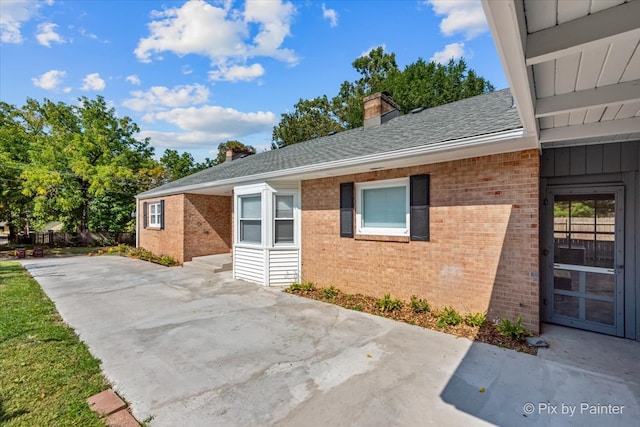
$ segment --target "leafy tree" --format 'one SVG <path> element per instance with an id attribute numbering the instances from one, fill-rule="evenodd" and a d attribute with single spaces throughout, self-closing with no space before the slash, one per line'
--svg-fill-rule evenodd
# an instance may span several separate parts
<path id="1" fill-rule="evenodd" d="M 160 165 L 164 168 L 166 181 L 169 182 L 191 174 L 195 171 L 195 161 L 191 153 L 185 152 L 179 155 L 177 151 L 172 149 L 166 149 L 163 155 L 160 159 Z"/>
<path id="2" fill-rule="evenodd" d="M 272 140 L 273 138 L 272 148 L 278 148 L 326 135 L 332 132 L 336 132 L 343 129 L 342 125 L 335 119 L 332 113 L 332 106 L 326 95 L 309 100 L 300 99 L 298 103 L 295 104 L 293 113 L 283 113 L 280 123 L 273 129 Z"/>
<path id="3" fill-rule="evenodd" d="M 32 208 L 31 199 L 22 193 L 22 181 L 20 177 L 24 165 L 28 163 L 28 142 L 30 138 L 28 131 L 23 125 L 20 112 L 17 108 L 4 102 L 0 102 L 0 163 L 3 167 L 0 167 L 0 220 L 7 221 L 9 229 L 9 235 L 10 241 L 15 241 L 17 230 L 23 227 L 24 222 Z"/>
<path id="4" fill-rule="evenodd" d="M 273 130 L 273 147 L 279 147 L 325 135 L 330 132 L 356 128 L 363 125 L 364 117 L 363 99 L 367 96 L 380 91 L 388 91 L 400 107 L 402 113 L 407 113 L 416 108 L 429 108 L 495 90 L 493 86 L 485 79 L 477 75 L 474 70 L 468 69 L 465 60 L 452 60 L 445 65 L 420 59 L 400 70 L 397 65 L 394 53 L 385 53 L 383 47 L 378 47 L 367 54 L 354 60 L 352 65 L 361 77 L 352 82 L 344 81 L 341 85 L 337 95 L 329 101 L 326 96 L 318 97 L 311 100 L 300 100 L 294 107 L 294 113 L 283 114 L 279 123 Z"/>
<path id="5" fill-rule="evenodd" d="M 207 158 L 205 159 L 205 163 L 201 165 L 211 164 L 208 167 L 223 163 L 226 161 L 226 154 L 228 149 L 232 149 L 238 151 L 243 151 L 248 153 L 255 154 L 257 150 L 252 146 L 243 144 L 242 142 L 235 140 L 230 140 L 225 142 L 218 145 L 218 153 L 216 159 L 213 161 Z"/>
<path id="6" fill-rule="evenodd" d="M 21 111 L 23 126 L 31 136 L 29 143 L 29 164 L 25 163 L 20 177 L 23 181 L 22 194 L 33 199 L 33 217 L 42 222 L 55 219 L 64 222 L 66 229 L 84 231 L 91 225 L 101 229 L 120 230 L 130 225 L 132 212 L 135 206 L 135 194 L 158 183 L 158 168 L 152 158 L 153 152 L 148 140 L 138 140 L 133 136 L 139 132 L 138 126 L 128 117 L 118 118 L 113 108 L 109 108 L 103 97 L 97 97 L 94 101 L 82 96 L 78 105 L 68 105 L 45 100 L 42 104 L 30 98 Z M 90 215 L 107 219 L 99 221 L 90 220 Z M 104 213 L 98 216 L 97 211 Z"/>

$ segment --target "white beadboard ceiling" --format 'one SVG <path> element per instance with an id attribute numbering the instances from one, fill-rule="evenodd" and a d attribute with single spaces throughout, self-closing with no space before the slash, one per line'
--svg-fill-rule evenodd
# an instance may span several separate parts
<path id="1" fill-rule="evenodd" d="M 528 133 L 537 135 L 542 146 L 572 145 L 589 143 L 626 141 L 640 136 L 640 0 L 482 0 L 484 10 L 524 125 Z"/>

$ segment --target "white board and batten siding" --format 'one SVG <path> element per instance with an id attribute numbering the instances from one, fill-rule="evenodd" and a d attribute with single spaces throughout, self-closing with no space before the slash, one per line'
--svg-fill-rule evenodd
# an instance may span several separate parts
<path id="1" fill-rule="evenodd" d="M 299 249 L 284 249 L 280 250 L 276 249 L 268 250 L 268 269 L 269 285 L 288 285 L 299 280 Z"/>
<path id="2" fill-rule="evenodd" d="M 240 279 L 259 284 L 265 284 L 265 263 L 264 250 L 261 248 L 254 248 L 240 247 L 236 246 L 234 249 L 233 265 L 235 278 Z"/>

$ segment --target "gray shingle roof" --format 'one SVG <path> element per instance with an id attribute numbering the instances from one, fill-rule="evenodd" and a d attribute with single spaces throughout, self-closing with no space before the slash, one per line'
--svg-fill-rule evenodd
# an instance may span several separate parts
<path id="1" fill-rule="evenodd" d="M 333 161 L 393 151 L 516 129 L 523 127 L 516 108 L 512 108 L 513 102 L 509 88 L 424 110 L 418 113 L 402 115 L 378 127 L 365 129 L 359 128 L 303 142 L 279 149 L 260 153 L 230 162 L 224 163 L 177 180 L 140 194 L 139 197 L 143 198 L 171 191 L 179 192 L 179 188 L 210 182 L 233 179 L 240 181 L 254 175 L 277 171 L 285 171 L 292 168 L 315 165 Z"/>

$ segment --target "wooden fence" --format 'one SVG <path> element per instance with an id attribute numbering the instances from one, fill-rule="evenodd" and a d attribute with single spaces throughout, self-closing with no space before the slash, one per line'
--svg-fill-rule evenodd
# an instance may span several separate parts
<path id="1" fill-rule="evenodd" d="M 45 232 L 35 232 L 28 235 L 22 235 L 18 236 L 18 243 L 46 246 L 110 246 L 120 244 L 127 244 L 133 246 L 135 245 L 135 233 L 128 233 L 122 232 L 118 233 L 100 232 L 88 232 L 78 233 L 51 231 Z"/>

